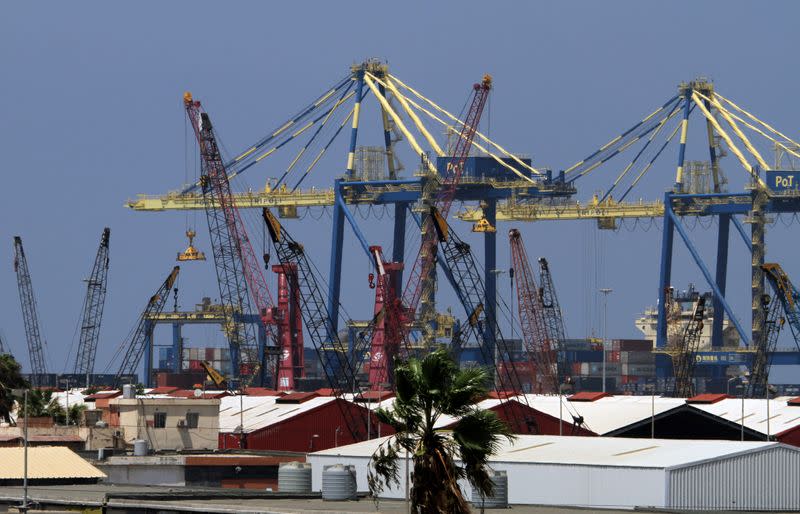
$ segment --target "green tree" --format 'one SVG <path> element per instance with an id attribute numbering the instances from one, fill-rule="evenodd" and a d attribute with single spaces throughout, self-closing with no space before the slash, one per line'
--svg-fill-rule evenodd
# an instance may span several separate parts
<path id="1" fill-rule="evenodd" d="M 27 406 L 27 417 L 53 417 L 59 408 L 57 402 L 53 397 L 53 392 L 50 390 L 31 389 L 28 393 Z M 22 397 L 17 398 L 19 406 L 19 418 L 24 417 L 26 413 L 25 403 Z"/>
<path id="2" fill-rule="evenodd" d="M 381 445 L 372 457 L 368 480 L 371 494 L 376 497 L 388 486 L 400 484 L 399 461 L 407 451 L 413 462 L 410 497 L 413 511 L 419 513 L 467 514 L 471 511 L 458 485 L 459 478 L 466 478 L 472 486 L 486 495 L 492 494 L 493 486 L 487 465 L 489 457 L 497 451 L 502 439 L 513 440 L 508 426 L 491 411 L 480 410 L 474 405 L 487 394 L 488 373 L 482 368 L 459 369 L 446 350 L 440 349 L 419 360 L 414 358 L 398 363 L 395 370 L 396 398 L 392 410 L 379 409 L 375 412 L 379 420 L 393 427 L 397 434 Z M 443 414 L 460 418 L 450 431 L 435 430 L 434 426 Z"/>
<path id="3" fill-rule="evenodd" d="M 24 379 L 21 374 L 21 367 L 11 354 L 0 354 L 0 419 L 7 423 L 11 422 L 10 414 L 13 409 L 15 400 L 12 393 L 12 389 L 28 388 L 29 384 Z"/>

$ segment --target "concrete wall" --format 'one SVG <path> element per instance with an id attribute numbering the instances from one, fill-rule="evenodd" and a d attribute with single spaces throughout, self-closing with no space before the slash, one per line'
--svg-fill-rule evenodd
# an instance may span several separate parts
<path id="1" fill-rule="evenodd" d="M 137 438 L 147 440 L 152 450 L 171 449 L 216 449 L 218 445 L 219 407 L 220 401 L 216 399 L 147 398 L 141 399 L 112 399 L 109 406 L 113 413 L 117 411 L 119 418 L 119 428 L 122 432 L 125 443 L 132 445 Z M 186 419 L 188 413 L 199 413 L 198 428 L 179 427 L 180 421 Z M 153 427 L 154 415 L 158 412 L 166 413 L 166 424 L 164 428 Z"/>
<path id="2" fill-rule="evenodd" d="M 85 443 L 75 443 L 63 444 L 79 450 L 94 450 L 99 448 L 114 447 L 114 433 L 116 429 L 109 427 L 100 428 L 89 426 L 68 426 L 52 425 L 47 427 L 31 426 L 28 429 L 29 437 L 40 436 L 76 436 L 82 438 Z M 0 427 L 0 436 L 4 436 L 23 437 L 24 428 L 17 426 L 9 426 L 7 427 Z M 50 445 L 58 445 L 61 443 L 55 442 L 49 442 Z"/>
<path id="3" fill-rule="evenodd" d="M 104 463 L 100 463 L 96 466 L 107 475 L 105 482 L 120 485 L 128 484 L 135 485 L 185 486 L 185 469 L 182 458 L 176 458 L 175 456 L 157 457 L 111 457 Z"/>

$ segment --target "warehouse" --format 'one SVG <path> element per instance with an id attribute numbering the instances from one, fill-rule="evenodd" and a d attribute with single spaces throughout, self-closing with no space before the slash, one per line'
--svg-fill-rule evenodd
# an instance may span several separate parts
<path id="1" fill-rule="evenodd" d="M 226 449 L 244 447 L 251 450 L 266 450 L 300 452 L 314 451 L 352 443 L 353 439 L 348 427 L 348 421 L 342 411 L 349 411 L 350 415 L 367 417 L 365 408 L 352 402 L 330 396 L 322 396 L 315 392 L 296 392 L 281 396 L 229 396 L 221 399 L 220 412 L 219 448 Z M 377 422 L 373 414 L 369 428 L 378 433 Z M 389 427 L 382 426 L 383 434 L 391 433 Z"/>
<path id="2" fill-rule="evenodd" d="M 513 444 L 506 443 L 491 460 L 492 469 L 508 472 L 509 504 L 571 505 L 586 507 L 640 507 L 743 510 L 796 510 L 800 508 L 800 449 L 773 442 L 706 441 L 593 437 L 519 436 Z M 367 465 L 377 446 L 389 438 L 384 438 L 309 454 L 307 461 L 313 466 L 312 486 L 315 491 L 320 491 L 323 466 L 338 463 L 355 465 L 359 491 L 367 491 Z M 386 498 L 400 498 L 404 496 L 402 479 L 400 486 L 385 491 Z M 461 485 L 467 495 L 471 493 L 466 483 Z"/>

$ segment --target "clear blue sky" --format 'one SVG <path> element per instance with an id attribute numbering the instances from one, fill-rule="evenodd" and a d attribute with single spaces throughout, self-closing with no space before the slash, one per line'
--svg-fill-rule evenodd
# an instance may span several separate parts
<path id="1" fill-rule="evenodd" d="M 795 2 L 463 2 L 173 2 L 4 2 L 0 8 L 0 138 L 4 183 L 0 208 L 0 331 L 15 353 L 28 365 L 12 260 L 12 235 L 22 235 L 33 277 L 51 370 L 62 371 L 74 339 L 87 276 L 103 226 L 112 227 L 110 285 L 97 368 L 101 372 L 183 246 L 187 217 L 182 213 L 142 214 L 123 209 L 123 202 L 137 193 L 161 193 L 179 186 L 193 161 L 180 97 L 187 88 L 203 101 L 231 153 L 247 147 L 347 72 L 349 64 L 372 56 L 387 59 L 393 72 L 457 113 L 471 84 L 487 71 L 496 79 L 491 106 L 491 136 L 513 151 L 531 154 L 536 164 L 559 169 L 574 163 L 674 95 L 677 83 L 702 75 L 712 78 L 719 90 L 789 134 L 797 137 L 799 75 L 790 57 L 798 42 L 796 23 L 800 9 Z M 596 286 L 614 288 L 609 304 L 609 336 L 638 337 L 632 319 L 656 299 L 660 227 L 599 234 L 586 223 L 520 225 L 530 254 L 549 257 L 572 336 L 582 336 L 597 328 Z M 367 260 L 352 248 L 345 267 L 346 308 L 358 318 L 371 313 Z M 189 308 L 204 295 L 218 296 L 211 261 L 184 267 L 180 283 L 182 307 Z M 733 238 L 729 292 L 744 323 L 749 323 L 749 267 L 741 242 Z M 330 226 L 326 218 L 290 223 L 289 230 L 305 242 L 320 268 L 328 270 Z M 768 234 L 768 259 L 781 261 L 792 276 L 800 277 L 794 228 L 779 223 Z M 673 181 L 675 153 L 671 150 L 638 195 L 656 200 Z M 345 169 L 345 154 L 339 150 L 307 185 L 326 186 Z M 678 242 L 674 285 L 702 280 Z M 584 183 L 578 197 L 585 199 L 611 181 L 612 168 Z M 722 161 L 733 190 L 741 189 L 744 175 L 731 156 Z M 716 229 L 697 228 L 691 233 L 709 259 Z M 247 181 L 257 188 L 278 171 L 267 166 L 248 171 Z M 191 344 L 223 340 L 216 330 L 202 329 L 188 332 Z M 368 236 L 387 245 L 385 220 L 366 222 Z M 200 231 L 198 246 L 210 253 L 202 213 L 188 218 Z M 501 224 L 499 266 L 508 268 L 506 227 Z M 688 159 L 707 159 L 705 144 L 690 145 Z M 501 278 L 501 293 L 509 297 L 508 279 Z M 369 134 L 364 144 L 379 144 L 377 134 Z M 587 265 L 603 267 L 595 279 Z M 479 243 L 463 224 L 464 237 Z M 157 337 L 170 338 L 166 328 Z"/>

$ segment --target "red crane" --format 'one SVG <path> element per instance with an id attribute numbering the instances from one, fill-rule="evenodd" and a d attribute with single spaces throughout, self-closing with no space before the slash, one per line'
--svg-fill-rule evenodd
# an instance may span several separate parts
<path id="1" fill-rule="evenodd" d="M 396 293 L 395 282 L 403 267 L 402 263 L 385 262 L 381 246 L 371 246 L 369 249 L 375 260 L 375 266 L 378 272 L 377 281 L 373 282 L 375 277 L 371 275 L 370 280 L 370 285 L 375 287 L 375 303 L 369 365 L 369 381 L 371 390 L 383 390 L 392 386 L 393 379 L 393 372 L 392 368 L 394 357 L 398 354 L 401 343 L 406 342 L 406 335 L 405 331 L 408 318 Z"/>
<path id="2" fill-rule="evenodd" d="M 201 182 L 203 193 L 207 197 L 206 210 L 222 303 L 232 310 L 231 315 L 233 330 L 229 331 L 232 349 L 239 359 L 238 375 L 249 377 L 248 384 L 256 374 L 263 373 L 266 357 L 261 354 L 251 326 L 236 321 L 237 314 L 249 314 L 248 290 L 272 340 L 277 341 L 272 326 L 274 322 L 273 299 L 267 286 L 260 262 L 256 257 L 240 214 L 234 201 L 227 172 L 224 165 L 210 119 L 199 101 L 194 100 L 188 91 L 184 96 L 185 109 L 199 144 L 202 161 L 202 171 Z M 274 348 L 264 353 L 276 353 Z"/>
<path id="3" fill-rule="evenodd" d="M 409 312 L 415 312 L 425 289 L 424 285 L 432 274 L 436 259 L 438 241 L 447 237 L 447 226 L 446 221 L 459 182 L 480 120 L 492 86 L 492 77 L 486 73 L 480 83 L 474 84 L 473 89 L 474 94 L 460 133 L 455 143 L 451 158 L 433 203 L 430 207 L 430 214 L 423 219 L 422 242 L 403 294 L 404 303 Z"/>
<path id="4" fill-rule="evenodd" d="M 277 389 L 283 391 L 290 391 L 296 389 L 296 380 L 305 377 L 302 325 L 302 317 L 300 306 L 298 277 L 296 264 L 291 263 L 273 265 L 272 269 L 278 276 L 278 313 L 277 320 L 281 351 L 277 374 Z"/>
<path id="5" fill-rule="evenodd" d="M 558 384 L 555 354 L 545 323 L 541 298 L 527 255 L 521 235 L 517 229 L 510 229 L 509 234 L 513 270 L 515 278 L 521 329 L 525 346 L 532 366 L 532 391 L 540 393 L 558 393 Z"/>

